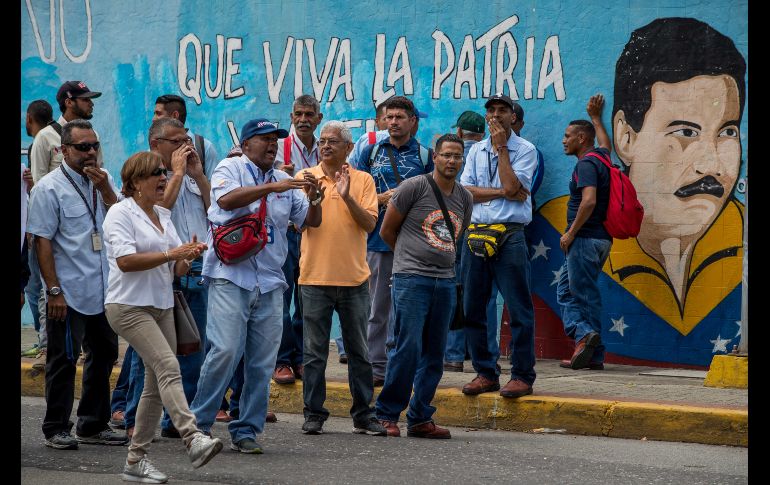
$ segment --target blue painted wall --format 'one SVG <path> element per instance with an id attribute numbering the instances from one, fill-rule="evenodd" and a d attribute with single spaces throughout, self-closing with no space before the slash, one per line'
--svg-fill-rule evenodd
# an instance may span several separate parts
<path id="1" fill-rule="evenodd" d="M 166 93 L 183 93 L 188 101 L 188 126 L 213 141 L 222 155 L 233 143 L 228 121 L 237 133 L 248 119 L 264 116 L 288 126 L 291 103 L 296 94 L 317 92 L 325 118 L 349 121 L 356 136 L 372 125 L 374 102 L 393 94 L 407 94 L 429 118 L 421 121 L 417 138 L 425 143 L 450 130 L 460 112 L 471 109 L 483 114 L 484 97 L 501 90 L 518 99 L 526 113 L 522 135 L 541 149 L 548 167 L 538 197 L 539 204 L 564 196 L 574 159 L 564 156 L 560 142 L 565 125 L 570 119 L 585 118 L 587 97 L 600 91 L 608 99 L 603 120 L 610 127 L 616 61 L 632 31 L 662 17 L 693 17 L 705 22 L 731 39 L 748 64 L 747 1 L 686 1 L 654 0 L 643 2 L 490 1 L 481 8 L 467 8 L 468 2 L 392 0 L 385 8 L 381 2 L 200 1 L 66 2 L 24 0 L 21 9 L 21 77 L 20 134 L 23 147 L 31 142 L 24 129 L 24 114 L 29 101 L 46 98 L 58 116 L 55 93 L 64 80 L 81 80 L 104 95 L 95 100 L 93 123 L 102 137 L 105 165 L 117 181 L 123 161 L 134 152 L 147 149 L 146 137 L 156 96 Z M 614 353 L 662 361 L 707 364 L 719 339 L 737 343 L 735 322 L 740 316 L 740 299 L 733 296 L 735 288 L 725 288 L 715 305 L 718 315 L 705 316 L 687 333 L 666 324 L 659 310 L 640 303 L 624 320 L 638 327 L 659 328 L 660 342 L 641 340 L 633 333 L 606 333 Z M 549 247 L 548 257 L 534 261 L 535 292 L 557 311 L 550 279 L 561 260 L 552 227 L 542 222 L 539 234 Z M 625 298 L 642 301 L 631 291 L 615 296 L 609 272 L 604 316 L 609 330 Z M 748 110 L 745 106 L 739 128 L 743 159 L 734 198 L 742 204 L 747 160 Z M 498 70 L 510 72 L 510 81 L 499 84 Z M 733 225 L 724 230 L 741 233 L 743 224 Z M 548 267 L 536 266 L 546 258 Z"/>

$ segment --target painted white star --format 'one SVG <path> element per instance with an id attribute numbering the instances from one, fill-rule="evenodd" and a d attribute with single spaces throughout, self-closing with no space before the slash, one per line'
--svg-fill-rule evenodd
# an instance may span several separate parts
<path id="1" fill-rule="evenodd" d="M 741 321 L 735 321 L 735 322 L 738 327 L 738 331 L 735 336 L 734 338 L 741 336 Z"/>
<path id="2" fill-rule="evenodd" d="M 561 276 L 563 270 L 563 266 L 560 266 L 558 270 L 559 271 L 551 271 L 554 275 L 554 279 L 551 283 L 550 286 L 556 285 L 558 283 Z"/>
<path id="3" fill-rule="evenodd" d="M 721 335 L 718 335 L 717 340 L 710 340 L 714 345 L 712 352 L 713 353 L 719 352 L 723 352 L 727 353 L 726 345 L 733 339 L 721 339 Z"/>
<path id="4" fill-rule="evenodd" d="M 551 248 L 545 245 L 542 239 L 538 245 L 531 245 L 535 252 L 530 260 L 533 260 L 540 256 L 544 257 L 545 260 L 548 260 L 548 256 L 547 253 Z"/>
<path id="5" fill-rule="evenodd" d="M 624 323 L 624 316 L 621 316 L 618 320 L 611 318 L 613 325 L 610 331 L 618 332 L 621 336 L 624 336 L 624 330 L 630 326 Z"/>

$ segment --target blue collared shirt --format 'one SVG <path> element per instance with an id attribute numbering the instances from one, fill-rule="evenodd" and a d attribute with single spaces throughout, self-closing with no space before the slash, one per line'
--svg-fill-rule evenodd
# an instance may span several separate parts
<path id="1" fill-rule="evenodd" d="M 298 188 L 281 193 L 270 193 L 267 197 L 266 225 L 268 232 L 268 243 L 260 252 L 248 259 L 232 265 L 226 265 L 218 259 L 213 248 L 213 238 L 210 226 L 207 233 L 207 242 L 209 249 L 205 252 L 202 275 L 208 279 L 223 278 L 244 289 L 252 292 L 256 287 L 263 294 L 278 288 L 282 291 L 287 288 L 282 268 L 288 252 L 288 242 L 286 238 L 286 230 L 290 221 L 299 227 L 303 226 L 309 206 L 309 202 L 303 191 Z M 208 218 L 211 223 L 220 225 L 238 217 L 256 212 L 260 205 L 260 199 L 246 206 L 230 211 L 221 209 L 217 202 L 221 197 L 238 188 L 259 185 L 292 177 L 282 171 L 273 169 L 263 172 L 244 155 L 238 157 L 226 158 L 220 162 L 212 175 L 211 184 L 211 204 L 208 211 Z M 257 185 L 248 168 L 250 164 L 256 177 Z"/>
<path id="2" fill-rule="evenodd" d="M 203 240 L 208 230 L 207 215 L 200 189 L 198 185 L 193 178 L 185 174 L 175 203 L 171 211 L 171 220 L 175 228 L 177 233 L 183 242 L 190 242 L 194 233 L 200 242 Z M 169 171 L 168 177 L 172 177 L 172 172 Z"/>
<path id="3" fill-rule="evenodd" d="M 377 193 L 382 193 L 397 186 L 397 181 L 389 157 L 390 148 L 395 158 L 395 163 L 402 181 L 412 177 L 432 172 L 434 168 L 433 159 L 428 155 L 427 165 L 423 165 L 420 155 L 420 145 L 413 136 L 406 144 L 398 148 L 391 144 L 389 135 L 376 145 L 370 145 L 364 148 L 355 168 L 371 174 L 374 180 Z M 377 223 L 374 229 L 368 236 L 367 251 L 386 252 L 392 251 L 380 237 L 379 232 L 387 206 L 380 206 Z M 375 158 L 370 165 L 369 159 L 373 150 L 377 150 Z"/>
<path id="4" fill-rule="evenodd" d="M 462 185 L 484 188 L 502 188 L 498 172 L 498 155 L 493 153 L 490 138 L 488 137 L 470 147 L 460 181 Z M 479 203 L 474 203 L 471 223 L 501 223 L 506 222 L 527 224 L 532 220 L 531 201 L 529 195 L 524 202 L 510 201 L 501 197 L 487 202 Z M 531 186 L 533 175 L 537 166 L 537 153 L 534 145 L 528 141 L 518 136 L 512 131 L 507 143 L 512 168 L 521 184 L 529 190 Z"/>
<path id="5" fill-rule="evenodd" d="M 88 201 L 88 207 L 59 167 L 45 176 L 33 187 L 30 198 L 27 232 L 51 241 L 56 275 L 68 306 L 82 314 L 95 315 L 103 312 L 108 279 L 109 267 L 105 250 L 94 251 L 92 240 L 94 226 L 91 214 L 93 207 L 93 185 L 88 178 L 75 172 L 64 162 L 60 167 L 64 168 Z M 103 223 L 106 211 L 101 195 L 97 189 L 96 228 L 103 245 Z M 117 195 L 112 176 L 107 173 L 109 183 Z"/>

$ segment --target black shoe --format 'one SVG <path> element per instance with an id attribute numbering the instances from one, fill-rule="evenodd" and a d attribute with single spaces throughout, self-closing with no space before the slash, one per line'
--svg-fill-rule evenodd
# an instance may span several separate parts
<path id="1" fill-rule="evenodd" d="M 455 362 L 445 361 L 443 365 L 443 367 L 444 371 L 455 372 L 463 372 L 464 366 L 464 362 Z"/>
<path id="2" fill-rule="evenodd" d="M 339 363 L 342 364 L 347 364 L 348 362 L 348 360 L 347 355 L 344 354 L 339 356 Z"/>
<path id="3" fill-rule="evenodd" d="M 354 424 L 353 434 L 365 434 L 377 436 L 387 436 L 387 430 L 380 422 L 375 416 L 370 417 L 368 422 L 365 422 L 357 424 Z"/>
<path id="4" fill-rule="evenodd" d="M 324 420 L 317 416 L 309 416 L 305 421 L 302 427 L 302 429 L 305 434 L 314 435 L 322 434 L 323 432 L 322 428 Z"/>
<path id="5" fill-rule="evenodd" d="M 129 439 L 126 433 L 120 433 L 107 429 L 90 436 L 82 436 L 76 433 L 76 438 L 79 443 L 88 444 L 117 445 L 123 445 L 127 443 Z"/>
<path id="6" fill-rule="evenodd" d="M 165 438 L 170 438 L 179 439 L 182 437 L 176 429 L 172 427 L 173 428 L 165 428 L 161 430 L 161 436 Z"/>
<path id="7" fill-rule="evenodd" d="M 78 440 L 70 435 L 71 434 L 67 432 L 63 431 L 51 437 L 45 439 L 45 445 L 49 447 L 62 450 L 66 450 L 70 449 L 74 450 L 78 449 Z"/>

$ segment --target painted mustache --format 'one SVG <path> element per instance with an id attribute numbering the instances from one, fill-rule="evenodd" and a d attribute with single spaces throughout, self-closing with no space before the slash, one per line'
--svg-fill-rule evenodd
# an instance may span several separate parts
<path id="1" fill-rule="evenodd" d="M 685 198 L 700 194 L 706 194 L 713 195 L 720 198 L 724 193 L 724 186 L 712 176 L 708 175 L 693 183 L 680 188 L 674 193 L 674 195 L 681 198 Z"/>

